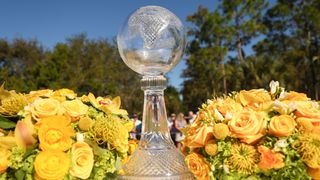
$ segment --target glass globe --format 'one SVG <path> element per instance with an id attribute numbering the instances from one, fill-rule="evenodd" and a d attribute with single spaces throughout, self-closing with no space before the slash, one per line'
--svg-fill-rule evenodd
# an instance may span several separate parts
<path id="1" fill-rule="evenodd" d="M 160 75 L 166 73 L 178 63 L 183 53 L 185 47 L 186 37 L 183 25 L 179 19 L 173 13 L 166 9 L 158 6 L 146 6 L 138 9 L 129 16 L 120 30 L 117 37 L 118 48 L 123 61 L 133 70 L 143 75 Z"/>

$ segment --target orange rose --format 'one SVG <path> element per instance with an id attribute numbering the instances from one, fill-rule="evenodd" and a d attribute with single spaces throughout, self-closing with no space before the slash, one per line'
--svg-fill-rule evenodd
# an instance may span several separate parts
<path id="1" fill-rule="evenodd" d="M 308 168 L 308 175 L 312 177 L 313 180 L 320 180 L 320 168 Z"/>
<path id="2" fill-rule="evenodd" d="M 233 117 L 229 122 L 229 127 L 232 136 L 239 138 L 242 142 L 246 142 L 248 144 L 252 144 L 256 142 L 265 135 L 266 122 L 265 118 L 267 118 L 265 114 L 261 112 L 257 112 L 246 110 L 235 113 Z"/>
<path id="3" fill-rule="evenodd" d="M 93 152 L 91 148 L 87 143 L 83 142 L 78 142 L 74 144 L 73 144 L 71 152 L 72 156 L 72 167 L 70 170 L 70 174 L 81 179 L 85 179 L 89 178 L 90 175 L 93 167 L 94 161 L 94 157 Z"/>
<path id="4" fill-rule="evenodd" d="M 189 130 L 188 134 L 189 134 L 184 141 L 184 144 L 190 148 L 197 148 L 205 146 L 205 145 L 209 140 L 213 138 L 213 128 L 212 126 L 204 125 L 203 126 L 194 128 L 195 129 Z"/>
<path id="5" fill-rule="evenodd" d="M 9 162 L 10 152 L 9 150 L 1 147 L 0 150 L 0 174 L 4 172 L 5 172 L 8 167 Z"/>
<path id="6" fill-rule="evenodd" d="M 308 101 L 309 99 L 306 94 L 302 93 L 300 93 L 293 91 L 289 91 L 291 92 L 287 93 L 287 95 L 285 99 L 285 100 L 294 101 Z"/>
<path id="7" fill-rule="evenodd" d="M 259 145 L 258 150 L 261 154 L 261 156 L 260 161 L 258 165 L 260 169 L 264 170 L 268 170 L 273 168 L 275 169 L 279 169 L 285 166 L 284 162 L 283 161 L 284 157 L 285 156 L 280 153 L 273 152 L 272 150 L 264 146 L 260 146 Z"/>
<path id="8" fill-rule="evenodd" d="M 70 161 L 68 155 L 60 151 L 41 151 L 36 157 L 34 164 L 35 171 L 35 175 L 36 179 L 41 180 L 59 180 L 64 178 L 68 171 L 70 166 Z"/>
<path id="9" fill-rule="evenodd" d="M 189 169 L 194 175 L 198 180 L 205 180 L 209 179 L 209 175 L 210 169 L 208 165 L 205 161 L 203 157 L 200 155 L 196 153 L 192 153 L 188 155 L 187 155 L 185 159 L 185 161 Z"/>
<path id="10" fill-rule="evenodd" d="M 69 119 L 64 116 L 52 116 L 50 117 L 41 119 L 41 122 L 38 133 L 40 144 L 40 148 L 43 150 L 58 150 L 65 151 L 69 149 L 71 147 L 72 141 L 71 137 L 75 134 L 74 133 L 73 129 L 70 124 L 70 119 Z"/>
<path id="11" fill-rule="evenodd" d="M 295 121 L 291 116 L 287 115 L 281 115 L 279 116 L 275 116 L 271 118 L 269 130 L 269 134 L 273 135 L 277 137 L 283 137 L 290 136 L 293 132 L 295 128 L 296 123 L 295 122 Z"/>
<path id="12" fill-rule="evenodd" d="M 300 119 L 308 120 L 309 121 L 315 126 L 320 126 L 320 111 L 319 109 L 307 106 L 300 106 L 302 105 L 298 106 L 296 112 L 295 110 L 295 115 Z"/>
<path id="13" fill-rule="evenodd" d="M 243 106 L 247 106 L 258 107 L 259 105 L 260 104 L 266 102 L 271 101 L 271 97 L 269 93 L 263 89 L 255 89 L 248 91 L 244 90 L 240 91 L 239 95 L 239 99 L 241 103 Z"/>

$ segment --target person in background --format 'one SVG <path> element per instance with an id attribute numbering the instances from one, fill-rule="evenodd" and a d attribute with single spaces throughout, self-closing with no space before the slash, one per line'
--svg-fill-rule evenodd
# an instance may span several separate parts
<path id="1" fill-rule="evenodd" d="M 185 138 L 182 132 L 181 133 L 181 129 L 185 128 L 187 126 L 187 122 L 185 118 L 184 119 L 184 115 L 183 113 L 179 113 L 176 120 L 175 125 L 176 129 L 180 130 L 179 131 L 176 135 L 175 139 L 177 143 L 176 144 L 177 148 L 181 148 L 182 146 L 182 145 L 181 141 Z"/>
<path id="2" fill-rule="evenodd" d="M 141 128 L 139 128 L 143 125 L 142 124 L 141 120 L 138 119 L 138 115 L 137 114 L 133 114 L 132 119 L 134 123 L 134 128 L 130 133 L 131 138 L 136 139 L 137 139 L 137 133 L 139 136 L 141 132 Z M 140 129 L 140 133 L 139 131 Z"/>
<path id="3" fill-rule="evenodd" d="M 168 122 L 170 130 L 171 139 L 172 139 L 175 145 L 177 145 L 176 138 L 176 134 L 180 132 L 176 127 L 176 115 L 173 113 L 169 119 L 168 117 Z"/>
<path id="4" fill-rule="evenodd" d="M 188 118 L 187 116 L 188 122 L 188 124 L 192 124 L 194 121 L 196 117 L 196 114 L 193 113 L 193 111 L 189 111 L 188 114 Z"/>

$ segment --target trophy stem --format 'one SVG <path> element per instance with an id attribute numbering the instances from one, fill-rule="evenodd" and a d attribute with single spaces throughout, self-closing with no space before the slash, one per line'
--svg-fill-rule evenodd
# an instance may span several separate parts
<path id="1" fill-rule="evenodd" d="M 167 121 L 167 117 L 163 92 L 166 87 L 166 78 L 163 76 L 144 76 L 141 82 L 142 86 L 142 90 L 144 90 L 144 102 L 143 117 L 142 134 L 140 142 L 140 147 L 146 149 L 157 149 L 174 148 L 174 146 L 170 136 L 170 133 Z"/>
<path id="2" fill-rule="evenodd" d="M 167 122 L 167 117 L 163 92 L 166 87 L 166 78 L 162 75 L 158 76 L 143 76 L 142 82 L 142 90 L 144 90 L 144 101 L 142 133 L 141 139 L 139 143 L 139 146 L 130 159 L 123 167 L 124 175 L 119 179 L 132 180 L 184 180 L 193 179 L 192 175 L 188 170 L 184 162 L 184 158 L 181 152 L 177 149 L 175 147 L 172 140 L 171 140 L 169 128 Z"/>

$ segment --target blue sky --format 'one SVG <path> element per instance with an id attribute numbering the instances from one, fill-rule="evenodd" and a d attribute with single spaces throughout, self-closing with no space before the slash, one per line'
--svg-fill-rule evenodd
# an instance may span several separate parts
<path id="1" fill-rule="evenodd" d="M 183 22 L 185 26 L 191 26 L 186 21 L 186 17 L 196 12 L 199 5 L 203 5 L 211 10 L 216 7 L 218 1 L 210 0 L 148 0 L 119 0 L 113 1 L 99 0 L 54 0 L 50 1 L 38 0 L 23 1 L 11 0 L 6 0 L 1 2 L 0 11 L 0 38 L 4 38 L 11 41 L 13 38 L 38 39 L 45 48 L 52 48 L 58 42 L 63 42 L 66 38 L 79 33 L 85 32 L 89 38 L 107 38 L 112 39 L 117 33 L 121 25 L 129 14 L 139 7 L 149 5 L 157 5 L 165 7 L 177 15 Z M 181 61 L 168 75 L 170 79 L 169 83 L 174 86 L 180 89 L 183 80 L 180 76 L 185 66 L 184 61 Z"/>

